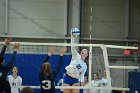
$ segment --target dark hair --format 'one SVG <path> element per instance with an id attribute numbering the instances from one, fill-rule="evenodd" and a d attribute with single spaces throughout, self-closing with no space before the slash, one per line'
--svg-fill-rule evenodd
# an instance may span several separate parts
<path id="1" fill-rule="evenodd" d="M 1 54 L 0 57 L 0 63 L 3 62 L 4 58 Z"/>
<path id="2" fill-rule="evenodd" d="M 98 73 L 93 73 L 94 76 L 94 74 L 98 76 Z"/>
<path id="3" fill-rule="evenodd" d="M 22 93 L 33 93 L 34 92 L 32 88 L 30 87 L 24 87 L 21 92 Z"/>
<path id="4" fill-rule="evenodd" d="M 15 67 L 18 71 L 18 67 L 14 66 L 13 65 L 12 69 L 12 71 Z"/>
<path id="5" fill-rule="evenodd" d="M 47 72 L 49 75 L 51 72 L 51 67 L 49 62 L 44 62 L 46 63 L 43 63 L 41 68 L 41 72 L 44 72 L 42 73 Z M 45 67 L 47 67 L 46 71 L 45 68 Z"/>
<path id="6" fill-rule="evenodd" d="M 88 50 L 87 51 L 87 55 L 88 54 L 86 58 L 84 59 L 87 60 L 89 59 L 89 50 L 86 48 L 79 48 L 81 49 L 77 52 L 79 53 L 84 49 Z"/>

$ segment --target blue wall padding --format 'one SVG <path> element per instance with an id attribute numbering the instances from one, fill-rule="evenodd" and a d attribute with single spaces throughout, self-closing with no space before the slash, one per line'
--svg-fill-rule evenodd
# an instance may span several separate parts
<path id="1" fill-rule="evenodd" d="M 14 64 L 14 66 L 17 66 L 19 70 L 19 73 L 18 74 L 22 77 L 23 81 L 23 85 L 35 86 L 39 86 L 39 80 L 38 76 L 41 66 L 41 65 L 43 61 L 47 55 L 43 54 L 17 54 Z M 65 72 L 65 68 L 69 63 L 71 59 L 71 55 L 64 55 L 63 58 L 61 71 L 60 69 L 59 73 L 56 78 L 56 82 L 63 77 L 63 73 Z M 52 55 L 49 60 L 49 63 L 50 61 L 52 72 L 58 64 L 59 62 L 59 55 Z M 5 54 L 6 65 L 7 63 L 8 61 L 9 63 L 10 55 L 11 54 Z M 39 93 L 39 89 L 38 91 L 37 89 L 35 93 Z"/>
<path id="2" fill-rule="evenodd" d="M 137 92 L 140 93 L 140 72 L 129 72 L 128 77 L 128 85 L 130 86 L 128 86 L 130 89 L 129 93 L 135 93 L 135 91 L 139 91 Z"/>

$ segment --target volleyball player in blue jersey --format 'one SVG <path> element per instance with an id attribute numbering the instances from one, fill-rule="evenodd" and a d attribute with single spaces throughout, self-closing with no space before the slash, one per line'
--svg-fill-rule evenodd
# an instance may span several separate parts
<path id="1" fill-rule="evenodd" d="M 7 76 L 9 72 L 12 68 L 13 67 L 13 63 L 17 53 L 17 49 L 19 48 L 19 44 L 17 43 L 15 43 L 14 47 L 14 51 L 10 59 L 10 62 L 6 65 L 4 65 L 4 55 L 7 47 L 10 43 L 10 41 L 11 40 L 7 39 L 5 40 L 5 44 L 2 49 L 0 56 L 0 93 L 4 93 L 2 92 L 7 93 L 11 93 L 11 88 L 9 83 L 7 79 Z"/>

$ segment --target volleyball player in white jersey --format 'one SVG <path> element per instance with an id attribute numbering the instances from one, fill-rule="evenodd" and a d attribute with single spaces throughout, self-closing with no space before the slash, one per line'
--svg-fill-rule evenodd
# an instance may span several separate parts
<path id="1" fill-rule="evenodd" d="M 108 82 L 111 82 L 111 78 L 109 79 L 107 79 L 106 72 L 106 71 L 105 69 L 103 75 L 104 73 L 104 75 L 101 80 L 101 87 L 107 87 L 108 86 Z M 110 89 L 100 89 L 100 93 L 111 93 L 112 90 Z"/>
<path id="2" fill-rule="evenodd" d="M 11 88 L 11 93 L 20 93 L 20 88 L 18 87 L 22 86 L 22 78 L 21 77 L 17 75 L 18 71 L 18 68 L 17 67 L 13 67 L 12 71 L 12 75 L 10 75 L 8 76 L 8 80 L 10 84 Z"/>
<path id="3" fill-rule="evenodd" d="M 93 76 L 93 80 L 91 82 L 91 87 L 100 87 L 101 82 L 100 81 L 98 75 L 98 73 L 94 73 Z M 91 89 L 91 92 L 89 93 L 100 93 L 100 90 L 98 89 L 93 89 L 95 88 Z"/>
<path id="4" fill-rule="evenodd" d="M 63 80 L 64 86 L 78 86 L 80 85 L 79 82 L 80 80 L 80 83 L 83 82 L 84 82 L 84 76 L 87 69 L 87 66 L 85 62 L 84 61 L 88 55 L 88 53 L 87 49 L 83 49 L 80 54 L 78 53 L 74 45 L 75 41 L 74 43 L 75 38 L 71 33 L 71 44 L 74 44 L 71 46 L 72 58 L 70 64 L 67 66 L 66 66 L 65 70 L 66 68 L 66 75 L 65 75 Z M 64 89 L 63 92 L 66 93 L 79 93 L 79 89 Z"/>

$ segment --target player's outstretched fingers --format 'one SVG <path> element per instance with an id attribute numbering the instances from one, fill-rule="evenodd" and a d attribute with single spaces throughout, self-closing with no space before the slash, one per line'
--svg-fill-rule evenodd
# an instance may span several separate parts
<path id="1" fill-rule="evenodd" d="M 10 45 L 11 41 L 12 40 L 8 38 L 6 39 L 5 40 L 5 45 Z"/>
<path id="2" fill-rule="evenodd" d="M 49 52 L 48 55 L 51 56 L 54 52 L 55 51 L 54 47 L 51 47 Z"/>
<path id="3" fill-rule="evenodd" d="M 15 43 L 13 48 L 16 50 L 19 49 L 20 44 L 16 42 L 17 43 Z"/>
<path id="4" fill-rule="evenodd" d="M 64 51 L 65 53 L 67 49 L 65 48 L 67 47 L 63 47 L 60 51 L 60 53 L 61 57 L 64 53 Z"/>

